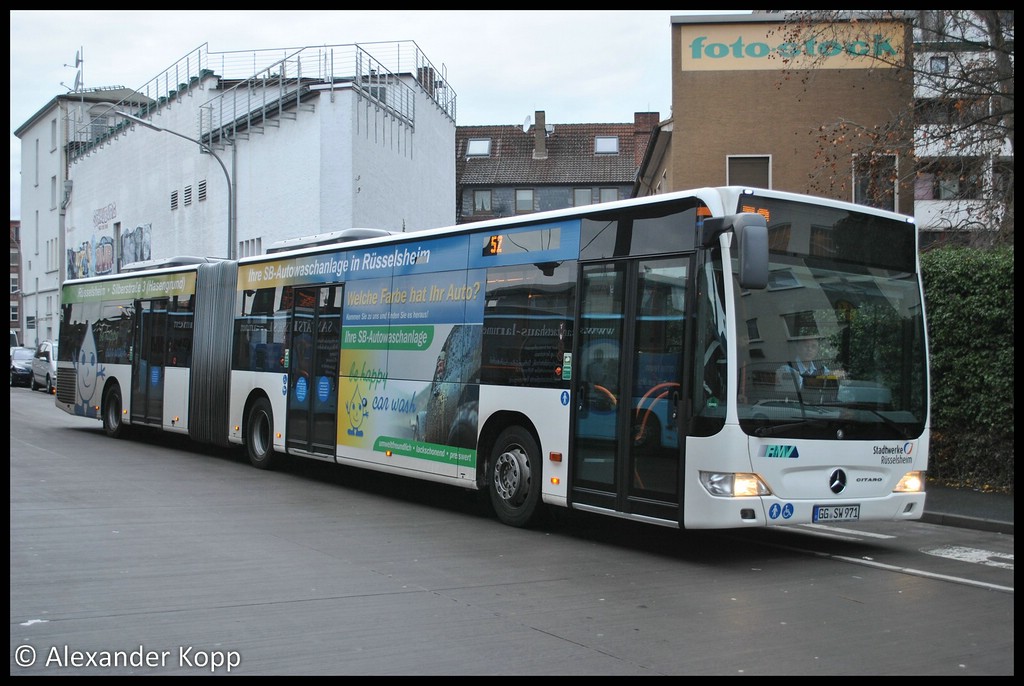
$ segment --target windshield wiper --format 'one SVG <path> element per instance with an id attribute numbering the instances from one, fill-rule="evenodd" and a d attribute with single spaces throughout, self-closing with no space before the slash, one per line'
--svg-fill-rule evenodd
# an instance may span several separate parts
<path id="1" fill-rule="evenodd" d="M 889 417 L 874 409 L 870 408 L 857 408 L 870 413 L 882 420 L 883 424 L 893 429 L 900 438 L 905 439 L 910 438 L 910 434 L 905 427 Z"/>
<path id="2" fill-rule="evenodd" d="M 805 406 L 802 394 L 802 379 L 791 362 L 788 362 L 790 375 L 793 381 L 797 398 L 802 415 L 806 418 L 806 406 Z"/>
<path id="3" fill-rule="evenodd" d="M 806 418 L 798 421 L 759 428 L 754 431 L 754 435 L 761 437 L 773 436 L 790 430 L 809 426 L 819 428 L 827 426 L 828 422 L 821 419 L 814 419 Z"/>

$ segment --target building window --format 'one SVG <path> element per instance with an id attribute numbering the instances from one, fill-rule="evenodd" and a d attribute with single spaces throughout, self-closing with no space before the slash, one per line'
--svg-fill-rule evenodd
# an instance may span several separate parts
<path id="1" fill-rule="evenodd" d="M 57 191 L 57 177 L 52 175 L 51 180 L 51 199 L 50 201 L 51 205 L 51 209 L 56 209 L 58 200 Z"/>
<path id="2" fill-rule="evenodd" d="M 10 254 L 10 264 L 13 266 L 17 266 L 19 263 L 19 251 L 11 249 Z"/>
<path id="3" fill-rule="evenodd" d="M 590 188 L 577 188 L 573 190 L 573 205 L 577 207 L 592 204 L 592 193 Z"/>
<path id="4" fill-rule="evenodd" d="M 171 196 L 170 208 L 172 211 L 178 209 L 178 191 L 172 191 Z"/>
<path id="5" fill-rule="evenodd" d="M 618 188 L 600 188 L 599 194 L 600 202 L 603 203 L 610 202 L 618 200 Z"/>
<path id="6" fill-rule="evenodd" d="M 791 339 L 821 336 L 813 311 L 802 311 L 788 314 L 782 315 L 784 321 L 786 325 L 788 336 Z"/>
<path id="7" fill-rule="evenodd" d="M 474 213 L 488 213 L 492 211 L 492 193 L 490 189 L 486 189 L 482 190 L 473 190 L 473 209 Z"/>
<path id="8" fill-rule="evenodd" d="M 10 278 L 10 293 L 15 294 L 19 292 L 19 276 L 13 273 Z"/>
<path id="9" fill-rule="evenodd" d="M 45 247 L 46 271 L 57 271 L 59 264 L 58 259 L 59 251 L 58 238 L 46 240 Z"/>
<path id="10" fill-rule="evenodd" d="M 857 155 L 854 159 L 853 182 L 853 202 L 860 204 L 891 211 L 895 210 L 896 188 L 896 157 L 888 155 Z"/>
<path id="11" fill-rule="evenodd" d="M 762 340 L 762 338 L 759 329 L 757 318 L 753 318 L 746 321 L 748 338 L 750 342 L 757 342 Z"/>
<path id="12" fill-rule="evenodd" d="M 835 242 L 835 233 L 834 229 L 831 225 L 825 226 L 820 226 L 811 224 L 810 233 L 809 254 L 816 256 L 834 257 L 837 253 L 837 248 Z"/>
<path id="13" fill-rule="evenodd" d="M 943 99 L 919 99 L 916 104 L 916 111 L 917 125 L 921 126 L 934 125 L 949 125 L 955 118 L 955 101 Z"/>
<path id="14" fill-rule="evenodd" d="M 1001 160 L 996 162 L 993 167 L 993 191 L 996 198 L 1006 198 L 1013 194 L 1013 186 L 1014 164 L 1012 160 Z"/>
<path id="15" fill-rule="evenodd" d="M 619 150 L 619 140 L 618 136 L 595 136 L 595 154 L 618 154 Z"/>
<path id="16" fill-rule="evenodd" d="M 980 160 L 967 158 L 939 160 L 925 165 L 915 178 L 915 200 L 949 200 L 976 199 L 980 197 L 982 192 L 982 165 Z"/>
<path id="17" fill-rule="evenodd" d="M 986 98 L 934 98 L 930 99 L 920 99 L 915 102 L 917 126 L 937 125 L 944 126 L 970 124 L 976 120 L 983 119 L 987 116 L 990 110 L 989 103 Z"/>
<path id="18" fill-rule="evenodd" d="M 517 189 L 515 192 L 515 207 L 517 213 L 526 213 L 534 211 L 534 191 L 531 189 Z"/>
<path id="19" fill-rule="evenodd" d="M 484 157 L 489 156 L 490 150 L 490 138 L 485 139 L 470 139 L 467 143 L 467 157 Z"/>
<path id="20" fill-rule="evenodd" d="M 19 304 L 12 302 L 10 306 L 10 320 L 13 322 L 18 322 L 19 318 Z"/>
<path id="21" fill-rule="evenodd" d="M 948 56 L 933 56 L 930 58 L 929 65 L 930 73 L 935 74 L 948 74 L 949 60 Z"/>
<path id="22" fill-rule="evenodd" d="M 770 156 L 761 156 L 743 155 L 741 156 L 728 156 L 727 161 L 727 185 L 736 185 L 770 189 Z"/>

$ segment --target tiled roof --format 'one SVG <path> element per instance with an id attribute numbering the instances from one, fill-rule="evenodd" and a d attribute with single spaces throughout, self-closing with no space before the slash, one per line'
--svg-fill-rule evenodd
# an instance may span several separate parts
<path id="1" fill-rule="evenodd" d="M 637 123 L 585 124 L 555 124 L 545 138 L 546 157 L 535 158 L 536 126 L 531 126 L 525 133 L 519 125 L 460 126 L 456 129 L 456 177 L 460 186 L 477 185 L 514 185 L 520 183 L 534 185 L 585 183 L 632 184 L 653 128 L 657 123 L 657 113 L 638 113 Z M 595 154 L 594 141 L 596 136 L 618 136 L 619 152 L 615 154 Z M 467 157 L 468 140 L 490 138 L 490 155 Z"/>

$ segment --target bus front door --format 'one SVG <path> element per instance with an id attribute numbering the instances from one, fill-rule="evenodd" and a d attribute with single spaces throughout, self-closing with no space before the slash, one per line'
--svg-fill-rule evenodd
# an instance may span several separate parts
<path id="1" fill-rule="evenodd" d="M 161 425 L 163 420 L 164 368 L 167 345 L 166 327 L 167 321 L 167 300 L 156 300 L 152 301 L 135 301 L 135 310 L 133 339 L 131 405 L 131 423 L 152 424 Z"/>
<path id="2" fill-rule="evenodd" d="M 295 288 L 291 322 L 291 339 L 289 357 L 289 382 L 287 408 L 287 448 L 332 460 L 336 454 L 337 440 L 336 436 L 340 353 L 341 312 L 343 285 Z"/>
<path id="3" fill-rule="evenodd" d="M 683 444 L 679 436 L 680 388 L 684 342 L 686 281 L 689 261 L 686 257 L 593 263 L 581 267 L 577 370 L 574 376 L 574 426 L 571 501 L 576 504 L 678 522 L 679 515 L 680 471 Z"/>

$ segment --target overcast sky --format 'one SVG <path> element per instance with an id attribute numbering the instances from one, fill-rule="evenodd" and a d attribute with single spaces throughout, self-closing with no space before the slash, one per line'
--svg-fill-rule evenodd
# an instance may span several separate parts
<path id="1" fill-rule="evenodd" d="M 83 86 L 87 89 L 115 85 L 138 88 L 205 43 L 210 52 L 413 40 L 435 67 L 447 69 L 447 79 L 457 96 L 457 125 L 520 124 L 537 110 L 545 110 L 548 124 L 632 122 L 635 111 L 658 111 L 663 119 L 671 115 L 670 57 L 672 16 L 713 13 L 680 10 L 606 11 L 533 10 L 511 11 L 304 11 L 181 11 L 19 10 L 10 12 L 11 71 L 10 75 L 11 219 L 20 219 L 21 141 L 12 133 L 55 96 L 70 91 L 76 79 L 75 56 L 81 49 Z"/>

